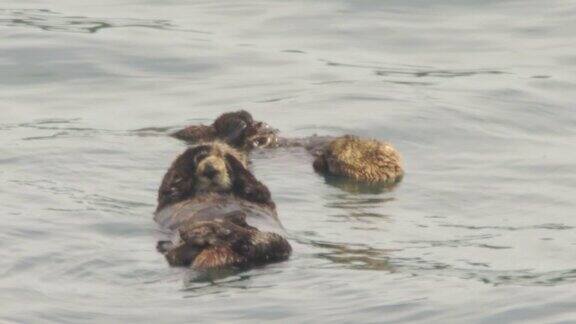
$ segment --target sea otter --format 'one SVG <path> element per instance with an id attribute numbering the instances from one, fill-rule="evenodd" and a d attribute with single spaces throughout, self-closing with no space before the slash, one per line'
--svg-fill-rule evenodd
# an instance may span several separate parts
<path id="1" fill-rule="evenodd" d="M 258 147 L 272 148 L 277 147 L 303 147 L 315 157 L 313 167 L 319 173 L 338 176 L 360 182 L 394 184 L 402 179 L 404 172 L 402 167 L 400 154 L 390 143 L 382 141 L 349 135 L 339 137 L 327 136 L 312 136 L 304 138 L 284 138 L 278 136 L 278 131 L 263 122 L 256 122 L 246 110 L 226 113 L 217 118 L 212 126 L 190 126 L 174 134 L 175 137 L 191 142 L 197 142 L 209 138 L 229 138 L 229 144 L 239 149 L 252 149 Z"/>
<path id="2" fill-rule="evenodd" d="M 401 159 L 399 154 L 389 143 L 372 139 L 365 139 L 350 135 L 347 135 L 330 140 L 324 147 L 315 152 L 315 159 L 313 163 L 313 168 L 320 173 L 341 176 L 360 182 L 393 184 L 401 180 L 403 176 L 403 169 L 401 165 Z"/>
<path id="3" fill-rule="evenodd" d="M 259 122 L 255 121 L 250 113 L 244 110 L 225 113 L 221 115 L 214 121 L 212 125 L 192 125 L 171 134 L 174 137 L 193 144 L 218 140 L 223 141 L 232 146 L 238 149 L 245 150 L 250 150 L 257 147 L 264 147 L 276 145 L 277 131 L 264 122 Z"/>
<path id="4" fill-rule="evenodd" d="M 248 171 L 240 153 L 226 144 L 217 142 L 197 145 L 189 148 L 174 161 L 164 177 L 158 193 L 158 206 L 153 219 L 164 228 L 177 234 L 173 241 L 159 241 L 157 247 L 171 266 L 190 266 L 194 269 L 199 270 L 230 268 L 245 268 L 258 265 L 286 260 L 291 253 L 291 246 L 285 238 L 284 230 L 278 218 L 275 205 L 271 198 L 270 191 Z"/>

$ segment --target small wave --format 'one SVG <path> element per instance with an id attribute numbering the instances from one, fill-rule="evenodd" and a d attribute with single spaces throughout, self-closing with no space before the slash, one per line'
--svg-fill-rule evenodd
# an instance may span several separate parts
<path id="1" fill-rule="evenodd" d="M 160 19 L 145 19 L 123 18 L 95 18 L 83 16 L 68 16 L 61 13 L 45 9 L 0 9 L 0 26 L 17 27 L 27 27 L 34 28 L 46 31 L 57 32 L 82 33 L 96 33 L 102 30 L 112 28 L 124 28 L 128 27 L 147 28 L 160 30 L 183 31 L 207 34 L 207 32 L 189 29 L 185 29 L 175 26 L 171 21 Z"/>

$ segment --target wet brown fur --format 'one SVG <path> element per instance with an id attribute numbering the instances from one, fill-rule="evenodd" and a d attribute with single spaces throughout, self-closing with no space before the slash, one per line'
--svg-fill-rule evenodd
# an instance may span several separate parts
<path id="1" fill-rule="evenodd" d="M 275 145 L 277 138 L 276 131 L 263 122 L 258 122 L 254 120 L 250 113 L 244 110 L 225 113 L 221 115 L 210 126 L 202 125 L 195 125 L 189 126 L 172 134 L 173 137 L 186 141 L 193 144 L 218 140 L 223 141 L 238 149 L 249 150 L 258 147 L 265 147 Z"/>
<path id="2" fill-rule="evenodd" d="M 164 176 L 158 192 L 158 200 L 157 211 L 170 204 L 187 199 L 197 194 L 204 189 L 212 189 L 202 187 L 202 179 L 199 175 L 206 164 L 204 160 L 211 160 L 211 165 L 220 176 L 228 179 L 230 186 L 221 188 L 216 191 L 232 192 L 248 200 L 266 204 L 273 204 L 268 189 L 255 178 L 246 168 L 246 159 L 244 155 L 224 143 L 216 142 L 197 145 L 189 148 L 174 161 Z M 202 160 L 197 159 L 202 156 Z"/>
<path id="3" fill-rule="evenodd" d="M 399 154 L 389 143 L 372 139 L 365 139 L 350 135 L 335 138 L 328 136 L 314 136 L 297 139 L 291 139 L 278 137 L 276 131 L 268 127 L 251 126 L 244 129 L 242 135 L 230 144 L 243 150 L 247 147 L 293 147 L 298 146 L 303 147 L 316 157 L 313 166 L 317 172 L 339 176 L 362 182 L 391 184 L 400 181 L 404 173 L 401 164 L 401 158 Z M 238 129 L 238 125 L 258 125 L 263 123 L 253 121 L 252 116 L 247 112 L 242 110 L 223 114 L 214 122 L 213 126 L 191 126 L 173 135 L 184 140 L 208 138 L 220 138 L 225 134 L 229 134 L 231 129 Z M 260 139 L 265 138 L 261 146 L 254 138 Z"/>
<path id="4" fill-rule="evenodd" d="M 313 165 L 315 170 L 321 173 L 343 176 L 357 181 L 370 182 L 394 183 L 399 181 L 402 177 L 404 172 L 401 165 L 401 158 L 398 152 L 389 143 L 372 139 L 364 139 L 351 135 L 347 135 L 332 140 L 317 156 Z"/>
<path id="5" fill-rule="evenodd" d="M 289 243 L 280 235 L 268 232 L 262 232 L 246 223 L 247 212 L 238 212 L 226 215 L 216 214 L 208 215 L 189 211 L 179 215 L 179 208 L 173 210 L 169 208 L 190 201 L 198 201 L 203 203 L 224 204 L 238 200 L 246 201 L 246 205 L 259 206 L 260 214 L 278 222 L 275 207 L 268 189 L 247 170 L 243 156 L 234 149 L 222 143 L 199 144 L 188 149 L 176 159 L 164 177 L 158 193 L 157 215 L 165 209 L 174 216 L 188 218 L 183 222 L 176 225 L 178 239 L 176 243 L 161 241 L 158 245 L 158 250 L 165 254 L 167 261 L 174 266 L 191 266 L 196 269 L 206 269 L 230 267 L 245 267 L 288 259 L 291 250 Z M 205 176 L 206 170 L 216 173 L 209 178 Z M 214 181 L 214 183 L 202 183 L 207 181 Z M 208 162 L 209 166 L 201 167 Z M 222 181 L 213 179 L 228 179 Z"/>
<path id="6" fill-rule="evenodd" d="M 275 233 L 262 232 L 246 223 L 246 215 L 234 215 L 210 221 L 189 222 L 178 229 L 179 241 L 176 246 L 166 251 L 165 255 L 168 262 L 173 266 L 190 266 L 195 269 L 214 269 L 232 267 L 241 268 L 286 260 L 292 251 L 289 243 L 281 236 Z"/>

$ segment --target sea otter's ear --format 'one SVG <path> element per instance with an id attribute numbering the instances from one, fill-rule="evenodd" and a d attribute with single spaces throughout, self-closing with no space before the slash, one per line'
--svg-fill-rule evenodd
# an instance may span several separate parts
<path id="1" fill-rule="evenodd" d="M 269 205 L 273 205 L 270 192 L 267 187 L 257 180 L 245 167 L 238 159 L 231 154 L 227 154 L 225 156 L 230 174 L 233 180 L 233 191 L 237 196 L 250 201 Z"/>

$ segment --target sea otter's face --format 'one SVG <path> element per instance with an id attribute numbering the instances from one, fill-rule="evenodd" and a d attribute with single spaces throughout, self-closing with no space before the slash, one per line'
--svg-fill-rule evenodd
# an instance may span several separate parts
<path id="1" fill-rule="evenodd" d="M 263 148 L 266 147 L 273 147 L 277 145 L 278 137 L 277 135 L 278 131 L 267 124 L 263 122 L 256 122 L 245 129 L 244 138 L 245 136 L 244 145 L 246 149 L 253 149 L 259 147 Z"/>
<path id="2" fill-rule="evenodd" d="M 239 154 L 225 144 L 216 143 L 197 146 L 194 150 L 194 172 L 196 183 L 196 190 L 203 192 L 226 192 L 232 189 L 232 175 L 226 161 L 231 158 L 238 159 L 242 159 Z"/>
<path id="3" fill-rule="evenodd" d="M 267 147 L 276 145 L 277 139 L 277 131 L 264 122 L 254 121 L 250 113 L 241 109 L 240 111 L 226 113 L 217 118 L 213 124 L 218 136 L 234 147 L 249 150 L 258 147 Z"/>

